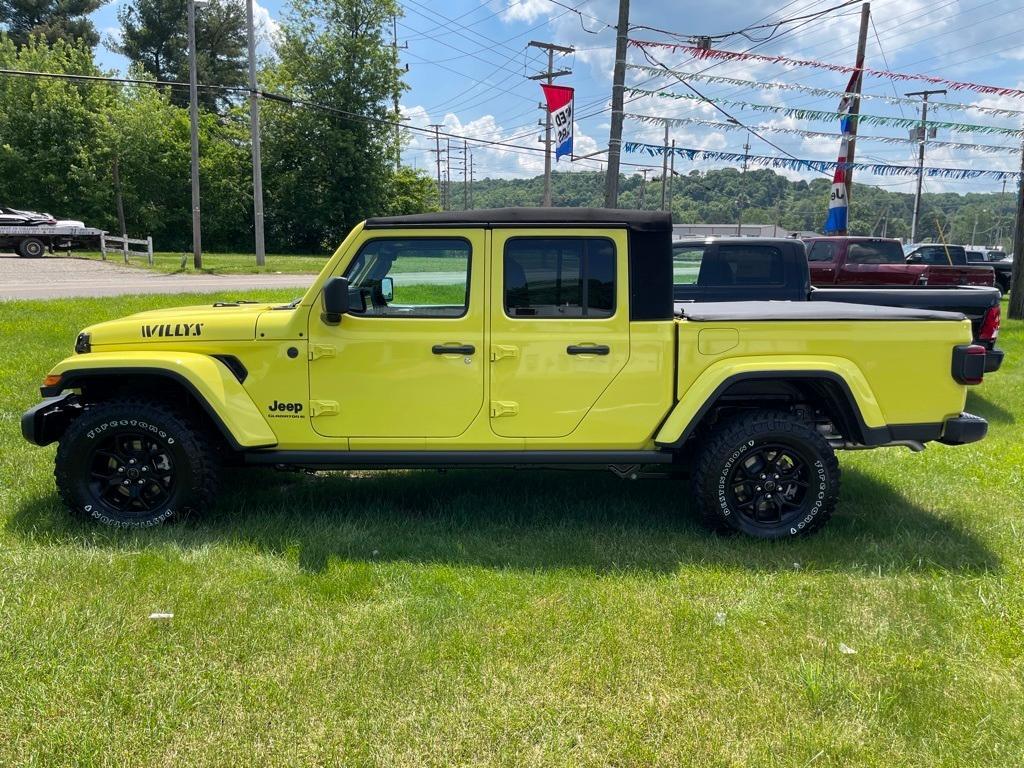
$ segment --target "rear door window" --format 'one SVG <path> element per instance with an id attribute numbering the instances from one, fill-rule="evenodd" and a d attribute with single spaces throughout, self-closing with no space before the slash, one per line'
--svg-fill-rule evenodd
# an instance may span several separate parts
<path id="1" fill-rule="evenodd" d="M 504 253 L 504 303 L 508 317 L 531 318 L 610 318 L 615 312 L 615 245 L 610 239 L 596 237 L 530 238 L 524 237 L 507 240 Z"/>

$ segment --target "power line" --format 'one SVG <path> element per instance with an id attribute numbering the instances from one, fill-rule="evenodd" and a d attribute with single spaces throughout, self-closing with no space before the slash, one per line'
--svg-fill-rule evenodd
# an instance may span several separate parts
<path id="1" fill-rule="evenodd" d="M 826 99 L 840 99 L 848 95 L 842 91 L 792 83 L 768 80 L 758 81 L 673 70 L 675 74 L 684 79 L 694 79 L 710 83 L 723 83 L 741 90 L 791 90 Z M 1024 114 L 1024 110 L 984 107 L 971 104 L 952 102 L 930 102 L 934 107 L 954 111 L 976 111 L 1006 117 Z M 892 96 L 868 93 L 862 93 L 861 98 L 871 100 L 879 100 L 896 106 L 911 105 L 918 106 L 918 101 L 896 95 Z M 637 71 L 664 77 L 664 72 L 661 68 L 636 64 L 627 64 L 627 68 Z M 656 95 L 656 91 L 646 91 L 650 95 Z M 639 91 L 642 89 L 629 89 Z"/>
<path id="2" fill-rule="evenodd" d="M 673 76 L 681 83 L 699 97 L 729 119 L 744 128 L 767 144 L 791 158 L 798 159 L 789 152 L 773 142 L 767 139 L 755 130 L 744 124 L 727 111 L 711 100 L 706 97 L 697 89 L 684 80 L 674 75 Z M 661 62 L 646 50 L 641 49 L 644 56 L 654 63 L 657 64 L 671 74 L 671 71 Z"/>
<path id="3" fill-rule="evenodd" d="M 630 25 L 630 29 L 641 29 L 667 35 L 679 39 L 696 39 L 719 42 L 734 36 L 742 36 L 753 42 L 762 43 L 770 41 L 774 38 L 780 27 L 796 22 L 820 17 L 839 9 L 860 3 L 862 0 L 847 0 L 841 4 L 819 11 L 778 21 L 779 22 L 752 25 L 732 32 L 709 35 L 694 35 L 684 34 L 646 25 Z M 752 38 L 748 33 L 760 29 L 771 29 L 772 31 L 768 36 L 760 39 Z"/>

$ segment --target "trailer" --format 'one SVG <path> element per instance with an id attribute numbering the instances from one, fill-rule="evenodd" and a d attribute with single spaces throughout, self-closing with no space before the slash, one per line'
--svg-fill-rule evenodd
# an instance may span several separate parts
<path id="1" fill-rule="evenodd" d="M 104 230 L 87 227 L 38 225 L 34 226 L 0 226 L 0 249 L 12 248 L 23 258 L 38 258 L 44 256 L 47 250 L 68 249 L 75 245 L 96 244 L 97 248 L 101 245 L 106 234 Z"/>

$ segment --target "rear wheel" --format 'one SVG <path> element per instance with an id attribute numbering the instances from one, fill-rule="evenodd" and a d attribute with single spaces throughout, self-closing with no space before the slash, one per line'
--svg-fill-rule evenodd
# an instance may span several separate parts
<path id="1" fill-rule="evenodd" d="M 215 454 L 203 430 L 163 404 L 141 400 L 125 399 L 94 405 L 72 423 L 61 438 L 56 456 L 55 477 L 60 496 L 73 513 L 115 527 L 151 527 L 212 506 L 217 485 L 217 464 Z"/>
<path id="2" fill-rule="evenodd" d="M 809 534 L 819 529 L 832 515 L 838 498 L 840 471 L 834 451 L 814 426 L 787 412 L 760 410 L 741 414 L 721 424 L 700 451 L 694 482 L 695 501 L 703 519 L 713 529 L 735 531 L 766 539 Z"/>
<path id="3" fill-rule="evenodd" d="M 34 237 L 28 237 L 18 243 L 18 252 L 20 256 L 27 258 L 37 258 L 42 257 L 45 253 L 45 245 L 42 240 Z"/>

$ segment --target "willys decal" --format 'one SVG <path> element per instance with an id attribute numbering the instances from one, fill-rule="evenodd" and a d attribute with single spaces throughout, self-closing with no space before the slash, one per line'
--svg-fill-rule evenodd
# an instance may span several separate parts
<path id="1" fill-rule="evenodd" d="M 197 337 L 202 335 L 202 330 L 204 323 L 175 323 L 173 324 L 159 324 L 145 325 L 141 326 L 141 334 L 143 338 L 158 337 Z"/>

